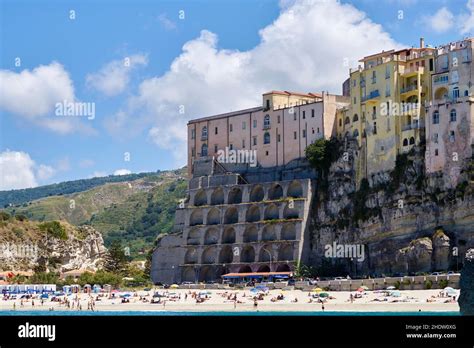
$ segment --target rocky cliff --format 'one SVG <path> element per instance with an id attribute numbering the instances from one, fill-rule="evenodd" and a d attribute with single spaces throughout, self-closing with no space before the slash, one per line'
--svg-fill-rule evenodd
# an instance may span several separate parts
<path id="1" fill-rule="evenodd" d="M 346 142 L 342 150 L 340 158 L 331 165 L 327 181 L 323 185 L 313 206 L 311 229 L 311 243 L 312 253 L 309 262 L 316 265 L 329 264 L 331 268 L 337 265 L 348 273 L 361 272 L 368 274 L 385 274 L 426 272 L 437 270 L 455 269 L 458 262 L 457 257 L 464 255 L 467 249 L 474 246 L 474 192 L 472 164 L 463 170 L 457 188 L 448 190 L 441 189 L 444 178 L 440 176 L 426 176 L 424 172 L 423 150 L 417 147 L 409 153 L 398 156 L 396 167 L 393 171 L 370 177 L 357 182 L 358 148 L 354 142 Z M 357 264 L 349 259 L 327 260 L 324 256 L 324 247 L 335 242 L 342 244 L 364 244 L 365 260 Z"/>
<path id="2" fill-rule="evenodd" d="M 460 286 L 461 292 L 458 301 L 460 307 L 460 311 L 462 315 L 474 315 L 474 249 L 470 249 L 466 255 L 465 262 L 462 270 L 460 282 Z"/>
<path id="3" fill-rule="evenodd" d="M 101 234 L 90 226 L 75 227 L 65 222 L 56 221 L 43 223 L 28 221 L 20 217 L 21 220 L 3 214 L 0 223 L 0 270 L 7 270 L 24 271 L 28 270 L 49 271 L 66 271 L 80 269 L 96 270 L 100 268 L 106 251 Z"/>

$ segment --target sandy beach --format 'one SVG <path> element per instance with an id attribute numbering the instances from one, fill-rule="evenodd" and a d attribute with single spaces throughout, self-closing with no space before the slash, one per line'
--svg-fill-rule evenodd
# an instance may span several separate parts
<path id="1" fill-rule="evenodd" d="M 74 295 L 67 297 L 75 304 L 74 308 L 68 308 L 64 303 L 54 302 L 49 299 L 44 300 L 42 305 L 40 298 L 23 300 L 23 306 L 20 299 L 0 300 L 0 311 L 29 311 L 33 310 L 44 311 L 52 310 L 59 311 L 78 311 L 77 304 L 79 302 L 82 312 L 87 311 L 91 298 L 95 300 L 95 311 L 125 311 L 214 312 L 231 311 L 240 312 L 246 311 L 309 312 L 322 311 L 323 305 L 317 298 L 313 298 L 314 292 L 310 292 L 298 290 L 271 290 L 258 301 L 258 306 L 254 306 L 254 295 L 248 290 L 206 290 L 208 295 L 200 295 L 205 300 L 198 304 L 192 293 L 199 293 L 200 290 L 171 289 L 169 290 L 157 289 L 153 291 L 130 292 L 129 303 L 123 303 L 119 296 L 125 292 L 115 294 L 116 298 L 109 298 L 109 294 L 104 294 L 97 300 L 97 294 L 82 294 Z M 355 298 L 351 304 L 350 295 L 355 295 L 357 292 L 328 292 L 329 296 L 324 303 L 324 311 L 363 312 L 414 312 L 459 311 L 459 307 L 457 302 L 444 303 L 451 299 L 444 297 L 437 297 L 441 290 L 402 290 L 399 297 L 388 296 L 382 292 L 367 291 L 363 293 L 361 298 Z M 160 298 L 161 303 L 150 303 L 155 291 L 165 296 Z M 279 296 L 284 298 L 274 301 Z M 233 300 L 235 294 L 238 301 Z M 428 298 L 432 302 L 427 302 Z"/>

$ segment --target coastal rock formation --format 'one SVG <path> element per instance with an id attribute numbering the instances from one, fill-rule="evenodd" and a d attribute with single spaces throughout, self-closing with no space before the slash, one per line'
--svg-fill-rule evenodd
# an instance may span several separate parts
<path id="1" fill-rule="evenodd" d="M 430 271 L 431 267 L 431 260 L 433 249 L 432 241 L 429 238 L 425 237 L 414 240 L 405 248 L 399 250 L 400 257 L 398 259 L 399 265 L 400 267 L 400 262 L 405 268 L 398 267 L 400 270 L 400 272 L 408 271 L 409 272 L 426 272 Z"/>
<path id="2" fill-rule="evenodd" d="M 474 249 L 470 249 L 466 255 L 465 262 L 461 273 L 460 286 L 461 291 L 458 301 L 460 307 L 460 311 L 462 315 L 474 315 Z"/>
<path id="3" fill-rule="evenodd" d="M 448 269 L 449 265 L 450 245 L 450 240 L 448 236 L 444 233 L 442 229 L 438 229 L 433 236 L 433 266 L 434 270 L 444 270 Z"/>

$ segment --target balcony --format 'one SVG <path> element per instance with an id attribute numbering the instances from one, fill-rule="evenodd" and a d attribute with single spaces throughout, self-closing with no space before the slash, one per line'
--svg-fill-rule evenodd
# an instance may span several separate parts
<path id="1" fill-rule="evenodd" d="M 404 94 L 416 91 L 420 88 L 419 87 L 416 83 L 416 85 L 411 85 L 404 88 L 401 88 L 400 93 L 403 94 Z"/>
<path id="2" fill-rule="evenodd" d="M 202 136 L 201 134 L 201 141 L 206 141 L 208 139 L 208 135 L 207 134 L 203 134 Z"/>
<path id="3" fill-rule="evenodd" d="M 412 67 L 406 68 L 402 74 L 402 77 L 408 78 L 420 74 L 424 74 L 424 67 L 420 66 L 416 66 Z"/>
<path id="4" fill-rule="evenodd" d="M 364 97 L 362 97 L 361 101 L 363 102 L 380 97 L 380 95 L 379 90 L 373 90 L 375 91 L 371 91 L 370 94 Z"/>
<path id="5" fill-rule="evenodd" d="M 269 122 L 268 124 L 264 124 L 263 126 L 263 130 L 267 130 L 271 128 L 271 126 Z"/>
<path id="6" fill-rule="evenodd" d="M 433 84 L 435 85 L 448 84 L 449 80 L 449 75 L 447 74 L 443 74 L 441 75 L 435 75 L 433 78 Z"/>

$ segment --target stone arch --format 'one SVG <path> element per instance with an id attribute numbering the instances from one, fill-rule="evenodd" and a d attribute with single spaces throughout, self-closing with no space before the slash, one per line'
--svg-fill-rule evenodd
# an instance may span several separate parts
<path id="1" fill-rule="evenodd" d="M 289 184 L 287 194 L 288 197 L 297 198 L 302 198 L 303 196 L 303 188 L 300 182 L 295 180 L 296 181 L 293 181 Z"/>
<path id="2" fill-rule="evenodd" d="M 197 249 L 193 248 L 189 248 L 186 253 L 185 256 L 185 264 L 194 264 L 198 263 L 198 254 Z"/>
<path id="3" fill-rule="evenodd" d="M 277 239 L 276 236 L 275 226 L 271 224 L 267 224 L 263 229 L 262 234 L 262 241 L 272 241 Z"/>
<path id="4" fill-rule="evenodd" d="M 251 202 L 258 202 L 263 200 L 264 198 L 264 190 L 262 186 L 261 185 L 257 185 L 253 187 L 250 193 L 249 200 Z"/>
<path id="5" fill-rule="evenodd" d="M 233 187 L 229 192 L 228 197 L 228 204 L 238 204 L 242 203 L 242 191 L 241 189 L 237 187 Z"/>
<path id="6" fill-rule="evenodd" d="M 280 184 L 274 184 L 270 187 L 268 196 L 270 200 L 272 200 L 281 199 L 283 196 L 283 190 Z"/>
<path id="7" fill-rule="evenodd" d="M 414 137 L 410 137 L 409 143 L 410 145 L 414 145 L 415 143 L 415 138 Z"/>
<path id="8" fill-rule="evenodd" d="M 353 122 L 357 122 L 359 119 L 358 114 L 354 114 L 353 118 Z"/>
<path id="9" fill-rule="evenodd" d="M 199 228 L 194 228 L 189 231 L 187 239 L 187 244 L 190 245 L 197 245 L 201 244 L 201 232 Z"/>
<path id="10" fill-rule="evenodd" d="M 207 205 L 207 195 L 206 191 L 201 189 L 197 192 L 196 193 L 194 197 L 194 205 L 196 206 L 200 206 Z"/>
<path id="11" fill-rule="evenodd" d="M 183 269 L 182 274 L 182 280 L 184 281 L 191 282 L 195 282 L 195 272 L 193 268 L 191 267 L 187 267 Z"/>
<path id="12" fill-rule="evenodd" d="M 245 246 L 244 246 L 241 253 L 241 262 L 250 263 L 255 262 L 255 251 L 253 247 L 249 245 Z"/>
<path id="13" fill-rule="evenodd" d="M 274 220 L 279 219 L 279 210 L 276 204 L 270 204 L 265 210 L 264 216 L 264 220 Z"/>
<path id="14" fill-rule="evenodd" d="M 228 264 L 233 262 L 233 252 L 231 246 L 229 246 L 227 245 L 222 248 L 219 254 L 219 263 L 224 264 Z"/>
<path id="15" fill-rule="evenodd" d="M 214 264 L 216 260 L 216 251 L 215 247 L 209 247 L 205 249 L 202 254 L 202 263 L 205 264 Z"/>
<path id="16" fill-rule="evenodd" d="M 344 123 L 345 125 L 350 124 L 350 118 L 348 117 L 346 117 Z"/>
<path id="17" fill-rule="evenodd" d="M 201 209 L 194 209 L 192 213 L 191 214 L 189 224 L 190 226 L 201 225 L 203 224 L 203 214 Z"/>
<path id="18" fill-rule="evenodd" d="M 252 205 L 247 209 L 246 216 L 246 221 L 249 222 L 255 222 L 260 221 L 261 217 L 260 216 L 260 210 L 258 206 L 254 205 Z"/>
<path id="19" fill-rule="evenodd" d="M 219 233 L 217 229 L 218 228 L 210 228 L 205 232 L 204 243 L 206 245 L 217 244 L 219 239 Z"/>
<path id="20" fill-rule="evenodd" d="M 291 272 L 290 266 L 287 264 L 280 264 L 282 265 L 278 265 L 278 268 L 277 266 L 276 272 Z"/>
<path id="21" fill-rule="evenodd" d="M 280 239 L 285 240 L 296 240 L 296 230 L 295 225 L 290 223 L 291 224 L 287 224 L 283 225 L 281 232 L 281 236 Z"/>
<path id="22" fill-rule="evenodd" d="M 283 218 L 286 219 L 292 219 L 299 218 L 299 214 L 297 209 L 293 207 L 291 209 L 289 204 L 287 204 L 283 212 Z"/>
<path id="23" fill-rule="evenodd" d="M 217 188 L 212 192 L 211 199 L 211 205 L 219 205 L 224 204 L 224 192 L 222 188 Z"/>
<path id="24" fill-rule="evenodd" d="M 270 267 L 267 265 L 262 265 L 258 268 L 257 272 L 260 273 L 266 273 L 270 272 Z"/>
<path id="25" fill-rule="evenodd" d="M 293 253 L 294 255 L 294 249 L 292 245 L 288 244 L 289 245 L 282 245 L 278 253 L 278 261 L 292 261 L 294 258 Z"/>
<path id="26" fill-rule="evenodd" d="M 208 212 L 207 217 L 207 225 L 217 225 L 221 223 L 220 218 L 220 213 L 219 209 L 215 208 L 213 208 Z"/>
<path id="27" fill-rule="evenodd" d="M 224 218 L 224 223 L 227 224 L 231 224 L 238 223 L 238 212 L 237 208 L 233 207 L 231 207 L 226 210 Z"/>
<path id="28" fill-rule="evenodd" d="M 229 227 L 225 229 L 222 236 L 222 244 L 230 244 L 235 243 L 236 238 L 236 234 L 234 228 L 230 227 Z"/>
<path id="29" fill-rule="evenodd" d="M 202 268 L 201 266 L 200 272 L 199 281 L 203 282 L 210 281 L 215 279 L 215 271 L 214 267 L 208 266 L 203 266 Z"/>
<path id="30" fill-rule="evenodd" d="M 272 251 L 272 249 L 269 245 L 265 245 L 260 249 L 259 256 L 259 262 L 270 262 L 275 261 L 274 258 Z"/>
<path id="31" fill-rule="evenodd" d="M 403 146 L 408 146 L 408 140 L 409 139 L 405 138 L 403 140 Z"/>
<path id="32" fill-rule="evenodd" d="M 448 91 L 446 87 L 440 87 L 435 90 L 435 100 L 439 100 L 446 99 L 448 96 Z"/>
<path id="33" fill-rule="evenodd" d="M 258 241 L 258 231 L 256 227 L 254 226 L 248 226 L 245 230 L 243 236 L 243 242 L 245 243 L 254 242 Z"/>
<path id="34" fill-rule="evenodd" d="M 252 273 L 252 270 L 250 266 L 246 265 L 247 266 L 241 266 L 239 269 L 238 273 Z"/>

